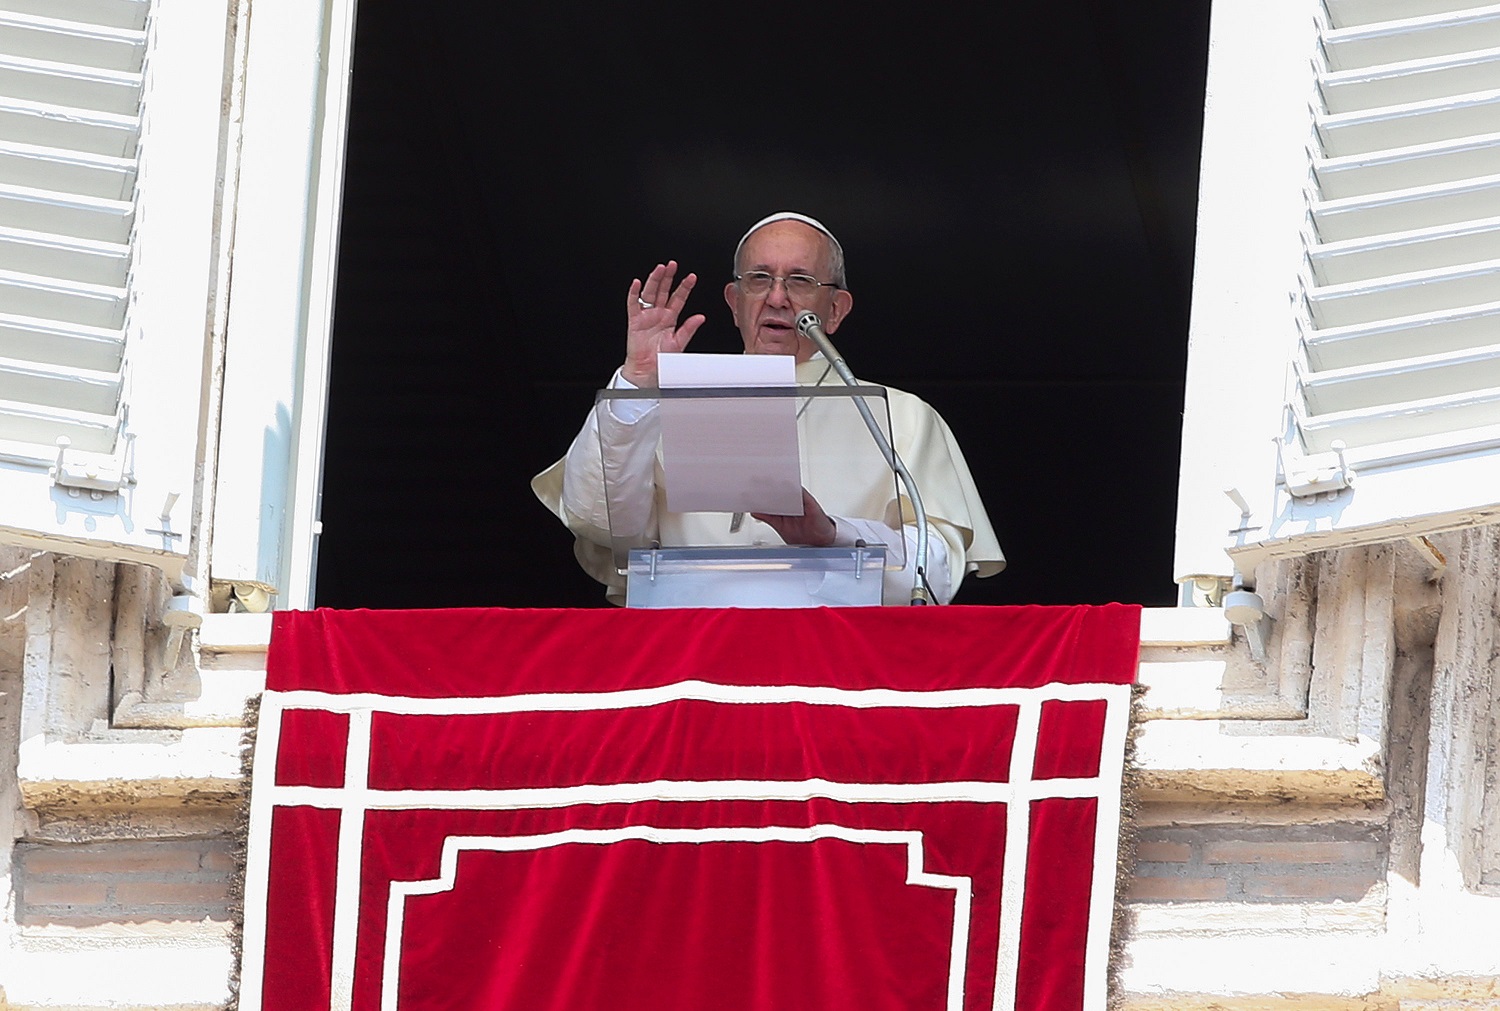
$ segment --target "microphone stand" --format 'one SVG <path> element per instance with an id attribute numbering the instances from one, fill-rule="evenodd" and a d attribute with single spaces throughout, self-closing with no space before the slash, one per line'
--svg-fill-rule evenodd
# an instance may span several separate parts
<path id="1" fill-rule="evenodd" d="M 899 477 L 914 508 L 916 527 L 916 579 L 912 591 L 910 603 L 914 606 L 933 603 L 927 583 L 926 569 L 928 552 L 927 514 L 914 480 L 887 437 L 880 429 L 863 397 L 853 397 L 855 406 L 888 464 Z M 832 366 L 846 386 L 855 387 L 859 384 L 823 329 L 820 317 L 808 309 L 799 314 L 796 320 L 797 331 L 814 343 Z"/>

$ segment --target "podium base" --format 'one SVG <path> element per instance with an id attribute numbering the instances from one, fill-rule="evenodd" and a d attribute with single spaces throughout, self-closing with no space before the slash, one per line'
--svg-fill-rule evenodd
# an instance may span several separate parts
<path id="1" fill-rule="evenodd" d="M 648 608 L 719 607 L 768 608 L 880 606 L 886 557 L 886 547 L 775 547 L 666 548 L 630 550 L 627 577 L 626 607 Z"/>

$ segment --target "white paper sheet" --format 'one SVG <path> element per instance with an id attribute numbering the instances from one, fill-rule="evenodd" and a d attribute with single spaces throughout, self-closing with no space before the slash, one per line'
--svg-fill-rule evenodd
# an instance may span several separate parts
<path id="1" fill-rule="evenodd" d="M 661 436 L 667 508 L 674 512 L 755 512 L 788 515 L 802 515 L 801 474 L 796 417 L 796 396 L 744 398 L 663 398 L 661 402 Z M 705 387 L 795 387 L 795 358 L 781 355 L 683 354 L 663 354 L 658 357 L 659 382 L 662 388 Z"/>

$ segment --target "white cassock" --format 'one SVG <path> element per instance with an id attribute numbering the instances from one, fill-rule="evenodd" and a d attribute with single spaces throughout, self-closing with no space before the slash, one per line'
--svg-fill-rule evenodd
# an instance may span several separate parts
<path id="1" fill-rule="evenodd" d="M 575 554 L 582 568 L 605 586 L 609 600 L 623 604 L 625 580 L 614 565 L 604 481 L 610 481 L 618 518 L 620 502 L 635 502 L 645 539 L 665 546 L 782 544 L 774 529 L 747 516 L 738 532 L 729 533 L 724 513 L 673 513 L 663 505 L 659 452 L 659 420 L 654 401 L 614 401 L 601 411 L 592 411 L 565 457 L 532 480 L 533 492 L 575 535 Z M 950 601 L 965 573 L 990 576 L 1004 569 L 1005 560 L 962 453 L 942 417 L 917 396 L 887 386 L 893 444 L 915 480 L 928 514 L 929 540 L 928 581 L 938 601 Z M 906 566 L 886 572 L 884 596 L 887 603 L 908 603 L 915 575 L 915 529 L 909 521 L 914 511 L 904 495 L 898 496 L 890 470 L 868 466 L 868 455 L 831 452 L 830 438 L 849 438 L 846 425 L 828 435 L 828 423 L 819 421 L 834 405 L 815 398 L 808 401 L 798 420 L 800 440 L 825 463 L 807 489 L 836 523 L 836 544 L 884 544 L 904 554 Z M 796 366 L 798 385 L 835 385 L 840 382 L 821 355 Z M 606 479 L 602 462 L 601 437 L 614 467 Z M 615 385 L 629 386 L 616 374 Z M 851 461 L 840 471 L 838 460 Z"/>

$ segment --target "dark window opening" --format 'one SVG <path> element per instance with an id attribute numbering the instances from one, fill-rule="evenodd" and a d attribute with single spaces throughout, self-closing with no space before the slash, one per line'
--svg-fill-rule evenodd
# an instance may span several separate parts
<path id="1" fill-rule="evenodd" d="M 860 376 L 915 391 L 941 410 L 963 446 L 1010 563 L 1002 575 L 965 582 L 958 603 L 1172 603 L 1171 557 L 1209 7 L 1204 2 L 1113 4 L 932 7 L 923 17 L 776 11 L 691 5 L 674 15 L 628 7 L 470 7 L 461 18 L 400 4 L 362 4 L 357 28 L 316 601 L 333 607 L 603 606 L 603 592 L 573 562 L 570 536 L 529 493 L 529 478 L 562 454 L 623 351 L 622 307 L 628 282 L 670 256 L 703 278 L 687 309 L 710 317 L 694 347 L 726 352 L 739 346 L 721 295 L 734 242 L 748 224 L 772 210 L 796 209 L 825 220 L 845 244 L 855 305 L 838 344 Z"/>

